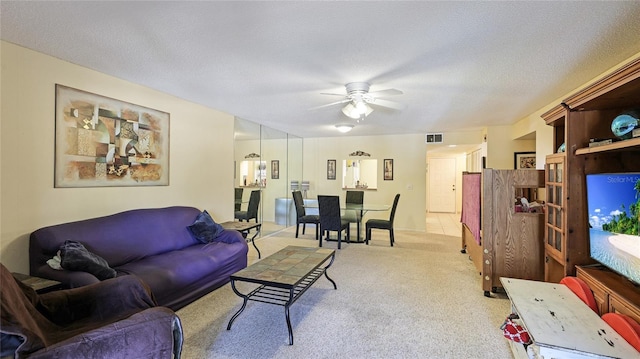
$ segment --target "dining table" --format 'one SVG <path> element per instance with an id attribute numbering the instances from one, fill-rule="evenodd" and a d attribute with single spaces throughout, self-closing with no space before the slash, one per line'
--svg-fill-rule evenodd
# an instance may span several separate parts
<path id="1" fill-rule="evenodd" d="M 350 203 L 341 204 L 341 210 L 346 211 L 359 211 L 361 215 L 357 216 L 358 220 L 357 224 L 359 229 L 357 235 L 357 239 L 354 243 L 365 243 L 364 239 L 362 239 L 361 234 L 362 221 L 366 213 L 370 211 L 387 211 L 391 208 L 391 204 L 382 204 L 368 203 L 358 204 Z M 310 203 L 305 203 L 305 209 L 318 209 L 318 205 L 317 201 L 310 201 Z M 331 239 L 327 238 L 328 241 L 334 241 Z"/>

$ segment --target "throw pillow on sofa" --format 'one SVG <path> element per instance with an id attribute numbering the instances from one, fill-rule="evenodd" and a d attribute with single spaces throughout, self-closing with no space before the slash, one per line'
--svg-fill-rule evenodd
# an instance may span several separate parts
<path id="1" fill-rule="evenodd" d="M 188 226 L 188 228 L 195 238 L 199 241 L 206 244 L 211 242 L 215 240 L 221 234 L 224 229 L 221 225 L 215 222 L 206 210 L 200 213 L 192 225 Z"/>
<path id="2" fill-rule="evenodd" d="M 60 248 L 61 267 L 68 270 L 78 271 L 82 271 L 90 273 L 97 277 L 98 279 L 103 280 L 116 277 L 116 271 L 108 266 L 107 261 L 98 255 L 89 251 L 79 242 L 67 240 Z"/>

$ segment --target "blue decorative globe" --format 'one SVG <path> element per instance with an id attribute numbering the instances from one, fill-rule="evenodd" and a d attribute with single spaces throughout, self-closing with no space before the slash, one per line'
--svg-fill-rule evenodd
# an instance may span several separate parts
<path id="1" fill-rule="evenodd" d="M 615 136 L 621 139 L 628 139 L 632 138 L 632 131 L 639 125 L 639 121 L 638 116 L 634 113 L 625 113 L 619 115 L 612 121 L 611 128 L 612 131 Z"/>

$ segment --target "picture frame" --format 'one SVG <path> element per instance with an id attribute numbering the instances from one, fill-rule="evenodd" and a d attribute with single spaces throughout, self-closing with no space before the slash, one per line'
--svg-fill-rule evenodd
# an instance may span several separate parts
<path id="1" fill-rule="evenodd" d="M 383 179 L 386 180 L 393 180 L 393 159 L 384 159 L 383 162 Z"/>
<path id="2" fill-rule="evenodd" d="M 536 152 L 514 152 L 514 169 L 536 169 Z"/>
<path id="3" fill-rule="evenodd" d="M 279 179 L 279 160 L 272 160 L 271 163 L 271 179 Z"/>
<path id="4" fill-rule="evenodd" d="M 55 84 L 55 149 L 54 188 L 114 187 L 137 186 L 169 186 L 169 142 L 170 114 L 166 112 L 58 84 Z"/>
<path id="5" fill-rule="evenodd" d="M 329 159 L 331 160 L 327 160 L 327 180 L 336 180 L 336 160 L 334 159 Z"/>

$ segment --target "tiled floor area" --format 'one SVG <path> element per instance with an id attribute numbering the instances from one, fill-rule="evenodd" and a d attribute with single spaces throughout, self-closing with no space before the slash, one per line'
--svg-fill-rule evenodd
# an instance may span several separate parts
<path id="1" fill-rule="evenodd" d="M 460 237 L 461 235 L 460 213 L 426 213 L 426 232 L 429 233 L 443 234 L 443 235 Z"/>

